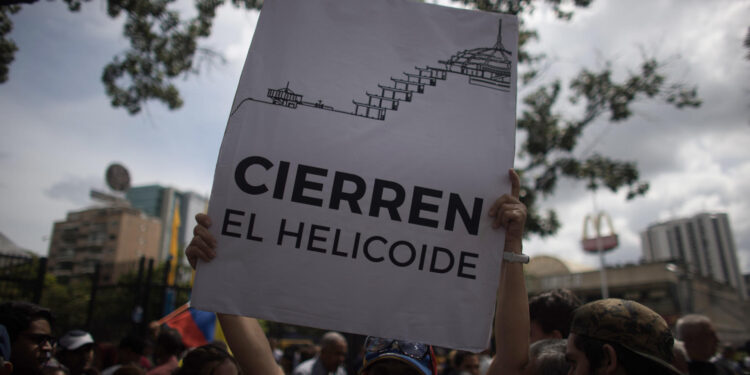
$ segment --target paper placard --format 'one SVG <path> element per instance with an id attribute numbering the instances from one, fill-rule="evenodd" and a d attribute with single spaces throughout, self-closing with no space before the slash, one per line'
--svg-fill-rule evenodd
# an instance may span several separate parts
<path id="1" fill-rule="evenodd" d="M 199 264 L 191 303 L 196 308 L 346 332 L 418 341 L 450 348 L 481 350 L 488 346 L 494 309 L 504 232 L 492 229 L 487 212 L 492 202 L 509 188 L 507 173 L 514 159 L 518 23 L 516 17 L 398 0 L 266 0 L 239 83 L 218 160 L 209 207 L 213 234 L 219 241 L 216 260 Z"/>

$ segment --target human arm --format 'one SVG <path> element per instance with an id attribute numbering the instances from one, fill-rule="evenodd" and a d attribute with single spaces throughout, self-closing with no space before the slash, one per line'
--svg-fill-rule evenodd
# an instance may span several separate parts
<path id="1" fill-rule="evenodd" d="M 271 349 L 264 332 L 256 319 L 248 317 L 218 313 L 217 315 L 227 342 L 233 354 L 240 364 L 245 375 L 264 375 L 268 374 L 283 375 L 282 369 L 275 361 Z"/>
<path id="2" fill-rule="evenodd" d="M 283 375 L 283 371 L 276 363 L 268 341 L 257 320 L 253 318 L 218 313 L 217 315 L 229 347 L 246 375 Z M 216 255 L 217 240 L 207 231 L 211 224 L 210 218 L 204 214 L 197 214 L 196 218 L 197 224 L 194 229 L 194 236 L 185 251 L 186 255 L 191 266 L 195 269 L 198 259 L 209 263 Z"/>
<path id="3" fill-rule="evenodd" d="M 529 337 L 530 325 L 528 305 L 528 298 L 526 290 L 522 264 L 503 261 L 501 267 L 501 274 L 496 304 L 494 331 L 497 353 L 493 359 L 489 369 L 486 375 L 511 374 L 522 374 L 529 360 Z M 509 175 L 511 182 L 511 195 L 506 194 L 497 199 L 490 208 L 489 215 L 494 218 L 493 228 L 504 227 L 506 231 L 504 251 L 508 252 L 521 253 L 522 249 L 522 239 L 527 212 L 526 207 L 519 199 L 520 189 L 520 178 L 513 170 L 509 170 Z"/>

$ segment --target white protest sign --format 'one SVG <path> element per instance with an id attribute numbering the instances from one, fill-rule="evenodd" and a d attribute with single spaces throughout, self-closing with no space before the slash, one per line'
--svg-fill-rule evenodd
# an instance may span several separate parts
<path id="1" fill-rule="evenodd" d="M 482 350 L 489 343 L 504 237 L 503 231 L 493 230 L 487 213 L 492 202 L 509 188 L 507 173 L 514 159 L 517 42 L 518 26 L 516 17 L 398 0 L 268 0 L 264 4 L 233 104 L 217 164 L 209 208 L 219 253 L 212 262 L 199 264 L 191 303 L 196 308 L 347 332 L 418 341 L 445 347 Z"/>

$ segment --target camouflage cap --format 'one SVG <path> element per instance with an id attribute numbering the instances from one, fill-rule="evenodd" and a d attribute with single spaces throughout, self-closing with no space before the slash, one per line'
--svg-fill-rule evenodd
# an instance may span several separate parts
<path id="1" fill-rule="evenodd" d="M 582 306 L 575 311 L 571 328 L 571 333 L 618 344 L 635 353 L 651 360 L 665 367 L 676 374 L 681 373 L 671 365 L 673 357 L 672 349 L 674 340 L 668 325 L 660 315 L 647 307 L 634 301 L 613 298 L 591 302 Z"/>

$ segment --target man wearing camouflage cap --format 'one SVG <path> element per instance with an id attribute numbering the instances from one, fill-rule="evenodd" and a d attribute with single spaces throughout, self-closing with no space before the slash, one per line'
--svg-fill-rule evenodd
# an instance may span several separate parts
<path id="1" fill-rule="evenodd" d="M 577 309 L 574 315 L 566 350 L 566 358 L 571 367 L 571 373 L 578 375 L 589 374 L 681 374 L 671 364 L 673 357 L 672 350 L 673 338 L 667 323 L 654 311 L 634 301 L 618 299 L 605 299 L 588 303 Z"/>

